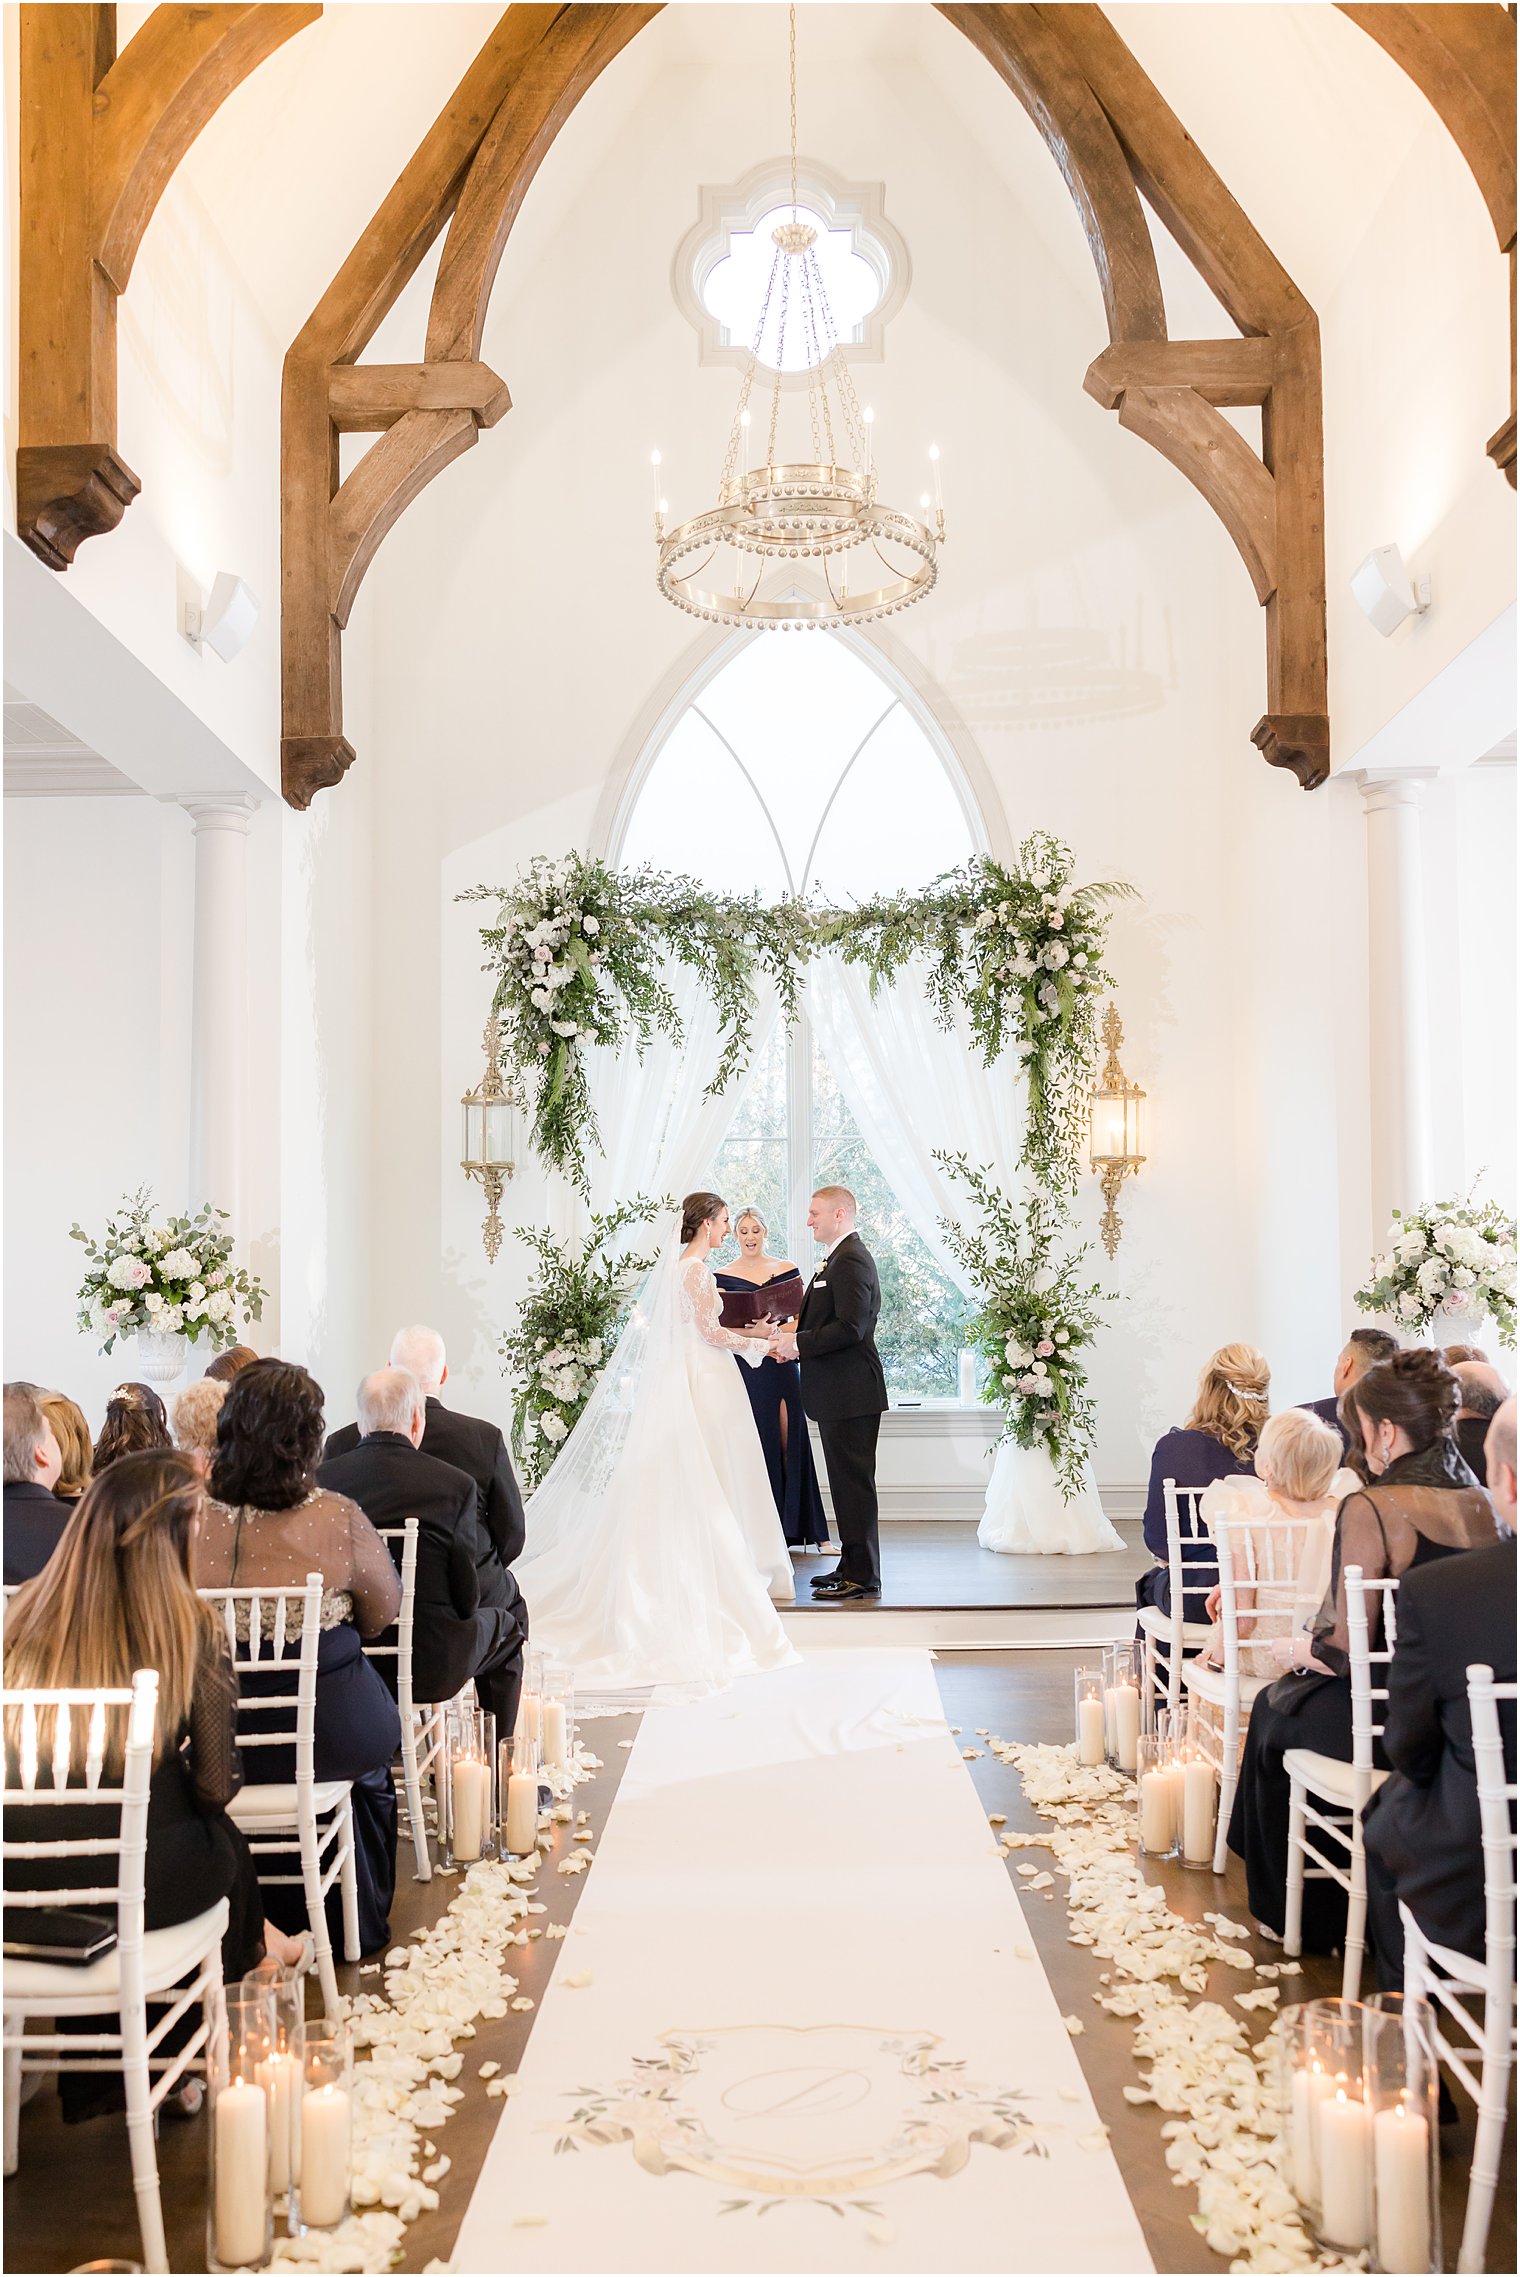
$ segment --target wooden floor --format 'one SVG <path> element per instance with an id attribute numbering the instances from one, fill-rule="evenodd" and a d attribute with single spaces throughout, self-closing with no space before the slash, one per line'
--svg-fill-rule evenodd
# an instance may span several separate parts
<path id="1" fill-rule="evenodd" d="M 969 1521 L 895 1520 L 881 1526 L 882 1607 L 919 1610 L 996 1609 L 1031 1611 L 1133 1607 L 1135 1578 L 1153 1562 L 1141 1543 L 1138 1521 L 1122 1525 L 1126 1549 L 1083 1556 L 1011 1556 L 985 1550 L 978 1545 L 976 1523 Z M 822 1556 L 793 1556 L 798 1609 L 814 1606 L 808 1578 L 831 1571 L 838 1560 L 834 1545 Z"/>
<path id="2" fill-rule="evenodd" d="M 63 2271 L 109 2255 L 135 2259 L 139 2249 L 122 2122 L 110 2118 L 65 2130 L 50 2083 L 22 2112 L 20 2173 L 5 2185 L 4 2268 L 8 2271 Z M 1071 1946 L 1060 1877 L 1049 1903 L 1023 1892 L 1032 1935 L 1063 2011 L 1083 2016 L 1086 2028 L 1076 2046 L 1159 2271 L 1223 2271 L 1227 2266 L 1204 2247 L 1191 2225 L 1194 2195 L 1173 2185 L 1164 2161 L 1163 2113 L 1125 2103 L 1121 2088 L 1136 2081 L 1130 2028 L 1094 2005 L 1100 1964 L 1089 1950 Z M 971 1746 L 978 1726 L 1025 1739 L 1063 1740 L 1070 1735 L 1072 1656 L 1053 1651 L 1039 1654 L 940 1656 L 936 1672 L 947 1712 Z M 438 2141 L 453 2162 L 440 2187 L 440 2207 L 410 2227 L 398 2268 L 419 2272 L 434 2256 L 446 2261 L 502 2108 L 477 2080 L 481 2061 L 517 2068 L 534 2018 L 511 2014 L 479 2023 L 458 2082 L 468 2091 Z M 199 2122 L 165 2122 L 159 2150 L 171 2260 L 175 2270 L 204 2270 L 205 2127 Z M 1220 1879 L 1171 1864 L 1147 1871 L 1167 1888 L 1169 1905 L 1189 1919 L 1222 1906 L 1243 1923 L 1248 1917 L 1239 1867 Z M 1442 2129 L 1446 2266 L 1454 2267 L 1472 2142 L 1466 2105 L 1458 2125 Z M 637 1728 L 629 1718 L 599 1721 L 587 1731 L 606 1768 L 576 1799 L 601 1830 L 628 1755 L 617 1743 Z M 1011 1828 L 1036 1827 L 1015 1772 L 987 1754 L 968 1766 L 987 1811 L 1003 1811 Z M 395 1942 L 436 1918 L 458 1887 L 457 1881 L 412 1882 L 406 1855 L 391 1926 Z M 848 1927 L 819 1915 L 799 1929 L 798 1966 L 810 1972 L 842 1966 Z M 1516 2269 L 1515 2201 L 1512 2180 L 1500 2192 L 1487 2259 L 1490 2271 Z M 537 1998 L 560 1948 L 540 1941 L 514 1956 L 524 1993 Z M 546 1872 L 538 1885 L 550 1920 L 569 1920 L 583 1882 Z M 1304 1998 L 1338 1990 L 1339 1964 L 1308 1958 L 1298 1988 Z M 1210 1996 L 1228 1998 L 1240 1981 L 1221 1969 Z M 343 1972 L 346 1990 L 360 1989 L 356 1974 Z"/>

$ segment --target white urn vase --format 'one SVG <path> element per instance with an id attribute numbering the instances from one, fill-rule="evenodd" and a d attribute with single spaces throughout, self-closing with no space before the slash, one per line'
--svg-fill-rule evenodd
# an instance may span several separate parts
<path id="1" fill-rule="evenodd" d="M 135 1335 L 135 1353 L 138 1376 L 141 1380 L 157 1384 L 172 1383 L 186 1371 L 189 1341 L 185 1334 L 141 1329 Z"/>

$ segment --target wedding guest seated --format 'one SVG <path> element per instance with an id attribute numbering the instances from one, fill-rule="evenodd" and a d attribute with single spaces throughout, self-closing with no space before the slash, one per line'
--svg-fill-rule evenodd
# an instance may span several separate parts
<path id="1" fill-rule="evenodd" d="M 94 1481 L 66 1521 L 63 1539 L 42 1573 L 17 1593 L 6 1614 L 3 1677 L 7 1688 L 128 1687 L 134 1670 L 152 1667 L 158 1674 L 157 1718 L 146 1837 L 145 1925 L 151 1931 L 189 1920 L 227 1897 L 230 1911 L 222 1948 L 223 1975 L 230 1984 L 269 1953 L 287 1966 L 310 1965 L 310 1940 L 290 1939 L 265 1922 L 255 1867 L 246 1839 L 225 1812 L 240 1783 L 234 1732 L 236 1686 L 222 1631 L 191 1579 L 192 1550 L 205 1499 L 201 1475 L 183 1455 L 155 1451 L 124 1454 Z M 7 1840 L 91 1840 L 102 1832 L 98 1810 L 15 1805 L 6 1810 Z M 83 2119 L 121 2103 L 120 2077 L 65 2072 L 59 2075 L 65 2120 Z M 5 1869 L 6 1888 L 64 1887 L 81 1879 L 77 1860 L 10 1860 Z M 121 1775 L 125 1717 L 117 1714 L 107 1724 L 106 1782 Z M 39 1755 L 43 1785 L 51 1785 L 52 1720 L 45 1710 Z M 8 1778 L 19 1777 L 17 1729 L 7 1724 Z M 82 1784 L 85 1718 L 74 1725 L 75 1774 Z M 80 2018 L 65 2028 L 82 2032 L 105 2030 L 105 2019 Z"/>
<path id="2" fill-rule="evenodd" d="M 1455 1343 L 1442 1348 L 1442 1356 L 1448 1366 L 1455 1367 L 1460 1363 L 1469 1362 L 1490 1365 L 1490 1357 L 1484 1349 L 1468 1343 Z"/>
<path id="3" fill-rule="evenodd" d="M 359 1442 L 349 1453 L 328 1457 L 317 1472 L 318 1483 L 357 1502 L 377 1528 L 399 1526 L 412 1515 L 419 1521 L 412 1656 L 414 1697 L 424 1703 L 450 1699 L 473 1677 L 481 1705 L 494 1715 L 503 1736 L 514 1729 L 522 1679 L 524 1634 L 516 1615 L 522 1600 L 506 1590 L 509 1579 L 480 1525 L 476 1484 L 470 1475 L 422 1450 L 427 1408 L 417 1379 L 408 1371 L 392 1367 L 364 1378 L 357 1395 Z"/>
<path id="4" fill-rule="evenodd" d="M 1334 1367 L 1332 1396 L 1300 1404 L 1325 1421 L 1341 1438 L 1343 1448 L 1347 1445 L 1341 1421 L 1339 1403 L 1346 1390 L 1371 1366 L 1389 1358 L 1400 1348 L 1396 1336 L 1377 1327 L 1359 1326 L 1351 1331 Z"/>
<path id="5" fill-rule="evenodd" d="M 53 1494 L 62 1466 L 61 1450 L 44 1408 L 45 1394 L 36 1386 L 20 1380 L 5 1384 L 3 1392 L 4 1483 L 3 1488 L 3 1574 L 6 1587 L 28 1581 L 43 1570 L 63 1534 L 70 1512 Z"/>
<path id="6" fill-rule="evenodd" d="M 109 1399 L 104 1422 L 93 1452 L 93 1471 L 98 1474 L 126 1452 L 170 1450 L 173 1444 L 162 1399 L 147 1383 L 129 1381 L 118 1386 Z"/>
<path id="7" fill-rule="evenodd" d="M 184 1387 L 175 1398 L 171 1420 L 174 1443 L 180 1451 L 189 1455 L 203 1474 L 209 1473 L 217 1438 L 218 1419 L 228 1388 L 227 1381 L 204 1376 Z"/>
<path id="8" fill-rule="evenodd" d="M 229 1384 L 245 1369 L 260 1357 L 252 1348 L 242 1344 L 237 1344 L 217 1354 L 211 1361 L 204 1372 L 204 1379 Z"/>
<path id="9" fill-rule="evenodd" d="M 1459 1361 L 1452 1367 L 1462 1393 L 1455 1432 L 1458 1446 L 1476 1480 L 1481 1483 L 1486 1479 L 1486 1441 L 1492 1417 L 1509 1394 L 1509 1387 L 1496 1368 L 1479 1361 Z"/>
<path id="10" fill-rule="evenodd" d="M 324 1576 L 315 1737 L 315 1777 L 352 1782 L 361 1941 L 367 1953 L 385 1943 L 395 1875 L 397 1811 L 391 1768 L 401 1735 L 395 1703 L 376 1669 L 362 1654 L 361 1638 L 377 1638 L 395 1621 L 400 1605 L 400 1581 L 387 1548 L 358 1504 L 317 1484 L 316 1475 L 324 1431 L 322 1391 L 304 1367 L 262 1358 L 233 1378 L 221 1410 L 207 1506 L 196 1554 L 196 1576 L 201 1587 L 301 1587 L 311 1571 Z M 304 1912 L 300 1889 L 270 1888 L 269 1910 L 285 1926 L 302 1927 Z M 261 1750 L 260 1779 L 275 1782 L 294 1778 L 294 1751 Z M 243 1678 L 249 1692 L 289 1689 L 284 1677 Z M 342 1952 L 337 1883 L 328 1901 L 336 1951 Z"/>
<path id="11" fill-rule="evenodd" d="M 482 1566 L 482 1600 L 511 1608 L 526 1640 L 528 1612 L 510 1567 L 521 1554 L 525 1543 L 525 1520 L 521 1495 L 501 1430 L 495 1424 L 463 1415 L 446 1407 L 439 1396 L 449 1374 L 444 1340 L 435 1329 L 420 1324 L 397 1332 L 391 1347 L 390 1364 L 415 1376 L 424 1395 L 426 1420 L 422 1452 L 468 1473 L 476 1482 L 480 1522 L 494 1554 L 496 1572 Z M 330 1436 L 326 1451 L 329 1458 L 350 1453 L 359 1444 L 359 1427 L 349 1424 Z"/>
<path id="12" fill-rule="evenodd" d="M 1365 1816 L 1370 1932 L 1381 1990 L 1402 1990 L 1404 1946 L 1398 1903 L 1404 1902 L 1428 1939 L 1478 1960 L 1484 1955 L 1485 1903 L 1482 1845 L 1466 1673 L 1471 1664 L 1489 1665 L 1501 1683 L 1516 1678 L 1516 1402 L 1503 1401 L 1490 1423 L 1487 1446 L 1489 1492 L 1506 1533 L 1498 1543 L 1409 1574 L 1401 1587 L 1383 1745 L 1393 1773 L 1372 1799 Z M 1514 1705 L 1500 1703 L 1506 1783 L 1516 1777 Z"/>
<path id="13" fill-rule="evenodd" d="M 53 1493 L 58 1500 L 72 1505 L 81 1497 L 91 1478 L 93 1465 L 93 1448 L 88 1423 L 83 1412 L 73 1400 L 58 1392 L 47 1391 L 41 1394 L 42 1405 L 60 1450 L 61 1468 Z"/>
<path id="14" fill-rule="evenodd" d="M 1201 1515 L 1211 1530 L 1220 1520 L 1249 1521 L 1251 1530 L 1232 1533 L 1236 1578 L 1250 1583 L 1294 1581 L 1295 1630 L 1306 1631 L 1319 1610 L 1328 1587 L 1334 1525 L 1340 1502 L 1360 1484 L 1354 1473 L 1341 1467 L 1341 1435 L 1305 1408 L 1295 1406 L 1273 1416 L 1263 1425 L 1254 1460 L 1254 1476 L 1225 1479 L 1209 1487 L 1201 1500 Z M 1246 1643 L 1256 1628 L 1256 1596 L 1249 1588 L 1237 1611 L 1241 1673 L 1251 1677 L 1272 1676 L 1278 1665 L 1268 1642 Z M 1208 1594 L 1207 1609 L 1214 1628 L 1202 1656 L 1207 1665 L 1224 1666 L 1220 1592 L 1217 1586 Z M 1284 1531 L 1286 1521 L 1306 1522 L 1303 1530 Z M 1282 1601 L 1274 1591 L 1271 1604 Z"/>
<path id="15" fill-rule="evenodd" d="M 1260 1430 L 1266 1419 L 1270 1369 L 1265 1357 L 1250 1344 L 1231 1343 L 1215 1352 L 1200 1373 L 1196 1398 L 1185 1425 L 1164 1432 L 1153 1452 L 1143 1524 L 1144 1543 L 1160 1562 L 1136 1581 L 1136 1603 L 1171 1611 L 1164 1486 L 1169 1477 L 1180 1488 L 1206 1487 L 1221 1478 L 1251 1474 Z M 1187 1532 L 1187 1507 L 1184 1503 L 1183 1561 L 1187 1569 L 1185 1618 L 1198 1622 L 1206 1619 L 1205 1594 L 1218 1578 L 1212 1546 L 1206 1539 L 1190 1539 Z"/>
<path id="16" fill-rule="evenodd" d="M 1289 1777 L 1283 1761 L 1294 1746 L 1350 1761 L 1352 1723 L 1344 1572 L 1358 1566 L 1369 1580 L 1387 1577 L 1496 1541 L 1499 1525 L 1487 1491 L 1474 1483 L 1453 1438 L 1459 1394 L 1456 1379 L 1435 1350 L 1424 1347 L 1400 1351 L 1363 1374 L 1343 1396 L 1343 1415 L 1358 1468 L 1370 1482 L 1345 1498 L 1336 1521 L 1330 1591 L 1307 1639 L 1280 1641 L 1276 1657 L 1299 1662 L 1259 1695 L 1253 1705 L 1228 1840 L 1246 1864 L 1249 1902 L 1257 1921 L 1272 1935 L 1282 1934 L 1288 1866 Z M 1303 1941 L 1310 1951 L 1333 1951 L 1344 1937 L 1346 1898 L 1337 1883 L 1310 1878 L 1304 1890 Z M 1370 1642 L 1377 1649 L 1381 1625 L 1374 1620 Z"/>

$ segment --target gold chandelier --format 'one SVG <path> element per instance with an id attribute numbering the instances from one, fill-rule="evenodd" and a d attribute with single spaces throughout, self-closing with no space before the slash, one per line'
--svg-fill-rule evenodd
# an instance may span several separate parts
<path id="1" fill-rule="evenodd" d="M 873 455 L 871 410 L 862 411 L 839 341 L 816 250 L 817 233 L 798 213 L 796 7 L 789 9 L 791 169 L 791 219 L 771 232 L 776 250 L 741 385 L 715 506 L 667 530 L 659 450 L 653 453 L 658 588 L 677 606 L 706 621 L 738 627 L 784 629 L 866 623 L 905 608 L 933 590 L 945 533 L 938 448 L 931 448 L 934 495 L 921 498 L 921 520 L 879 501 Z M 799 327 L 812 457 L 785 461 L 778 455 L 782 384 L 790 327 Z M 751 400 L 774 307 L 775 341 L 764 464 L 750 468 Z M 823 580 L 824 596 L 760 592 L 768 575 L 810 562 Z"/>

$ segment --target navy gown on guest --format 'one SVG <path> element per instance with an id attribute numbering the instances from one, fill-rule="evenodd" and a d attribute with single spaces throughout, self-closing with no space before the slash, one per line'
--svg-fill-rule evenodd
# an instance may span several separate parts
<path id="1" fill-rule="evenodd" d="M 1171 1478 L 1179 1488 L 1200 1488 L 1232 1476 L 1252 1473 L 1255 1458 L 1239 1456 L 1208 1432 L 1179 1426 L 1164 1433 L 1154 1448 L 1143 1522 L 1144 1544 L 1160 1562 L 1141 1576 L 1136 1583 L 1137 1604 L 1171 1612 L 1164 1488 L 1165 1479 Z M 1212 1540 L 1188 1537 L 1188 1504 L 1181 1505 L 1183 1521 L 1182 1560 L 1185 1571 L 1185 1619 L 1196 1621 L 1206 1620 L 1205 1598 L 1219 1578 Z"/>
<path id="2" fill-rule="evenodd" d="M 799 1363 L 767 1359 L 756 1369 L 734 1356 L 748 1394 L 786 1542 L 791 1546 L 824 1545 L 829 1538 L 802 1401 Z M 716 1272 L 717 1287 L 726 1292 L 750 1293 L 759 1285 L 731 1272 Z M 785 1445 L 782 1436 L 782 1414 L 786 1417 Z M 788 1277 L 777 1273 L 770 1281 Z"/>

